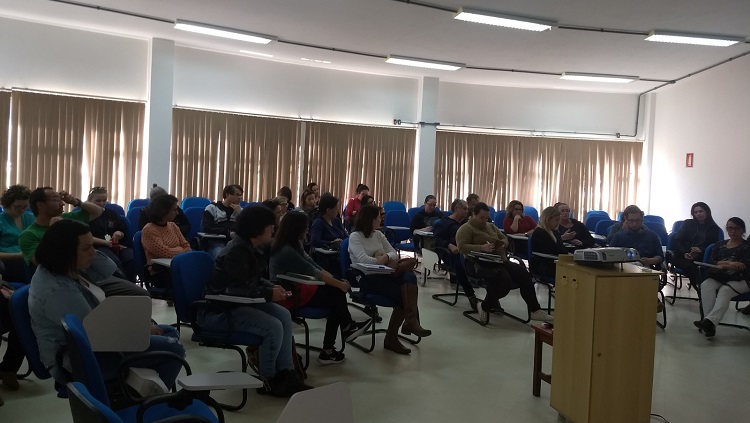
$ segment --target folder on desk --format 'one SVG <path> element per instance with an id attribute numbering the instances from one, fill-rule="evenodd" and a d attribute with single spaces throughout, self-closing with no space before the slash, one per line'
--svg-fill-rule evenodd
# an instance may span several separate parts
<path id="1" fill-rule="evenodd" d="M 355 263 L 350 266 L 361 271 L 366 275 L 377 274 L 392 274 L 395 270 L 387 266 L 383 265 L 375 264 Z"/>
<path id="2" fill-rule="evenodd" d="M 114 296 L 106 298 L 83 319 L 83 325 L 91 344 L 93 352 L 141 352 L 147 350 L 150 344 L 151 314 L 152 303 L 150 298 L 145 296 Z"/>

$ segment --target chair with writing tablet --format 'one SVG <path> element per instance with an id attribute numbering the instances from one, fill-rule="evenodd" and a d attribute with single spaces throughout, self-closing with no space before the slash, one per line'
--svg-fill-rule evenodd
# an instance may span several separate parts
<path id="1" fill-rule="evenodd" d="M 711 244 L 705 250 L 703 258 L 703 262 L 696 262 L 696 263 L 701 271 L 702 275 L 700 279 L 703 280 L 707 277 L 707 272 L 708 268 L 713 267 L 710 263 L 710 259 L 712 251 L 716 244 Z M 729 301 L 735 302 L 735 310 L 740 310 L 739 303 L 742 302 L 750 301 L 750 292 L 736 295 Z M 750 326 L 737 324 L 720 322 L 719 325 L 737 328 L 746 330 L 750 332 Z M 700 289 L 698 289 L 700 308 L 700 317 L 702 321 L 705 317 L 701 298 L 700 297 Z"/>

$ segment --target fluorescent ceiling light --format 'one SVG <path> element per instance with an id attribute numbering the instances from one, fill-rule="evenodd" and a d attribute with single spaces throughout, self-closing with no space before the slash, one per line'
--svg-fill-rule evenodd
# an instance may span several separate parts
<path id="1" fill-rule="evenodd" d="M 564 72 L 560 79 L 580 81 L 593 82 L 620 83 L 627 83 L 635 81 L 640 78 L 637 76 L 630 76 L 616 75 L 600 74 L 582 73 Z"/>
<path id="2" fill-rule="evenodd" d="M 467 65 L 457 63 L 447 62 L 425 59 L 414 58 L 402 56 L 389 55 L 386 61 L 387 63 L 408 66 L 432 69 L 454 71 L 464 68 Z"/>
<path id="3" fill-rule="evenodd" d="M 645 40 L 659 42 L 713 46 L 717 46 L 724 47 L 734 45 L 741 41 L 745 41 L 741 38 L 712 35 L 688 34 L 684 33 L 678 33 L 662 31 L 652 31 Z"/>
<path id="4" fill-rule="evenodd" d="M 300 60 L 313 62 L 316 63 L 331 64 L 331 62 L 330 61 L 315 59 L 304 58 L 300 58 Z"/>
<path id="5" fill-rule="evenodd" d="M 177 19 L 174 28 L 181 30 L 203 34 L 261 44 L 267 44 L 278 39 L 277 37 L 240 30 L 213 25 Z"/>
<path id="6" fill-rule="evenodd" d="M 273 57 L 273 55 L 265 53 L 251 51 L 245 50 L 240 50 L 241 53 L 247 54 L 264 57 Z"/>
<path id="7" fill-rule="evenodd" d="M 538 32 L 548 30 L 558 24 L 555 22 L 523 17 L 502 14 L 461 7 L 453 18 L 460 20 L 477 23 L 534 31 Z"/>

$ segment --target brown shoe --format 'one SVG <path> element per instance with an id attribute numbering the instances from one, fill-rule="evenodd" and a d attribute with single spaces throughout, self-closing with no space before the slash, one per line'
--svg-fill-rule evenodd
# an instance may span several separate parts
<path id="1" fill-rule="evenodd" d="M 0 377 L 2 380 L 2 384 L 7 388 L 14 391 L 19 389 L 19 385 L 16 373 L 14 372 L 0 372 Z"/>
<path id="2" fill-rule="evenodd" d="M 407 355 L 411 353 L 411 349 L 404 346 L 398 339 L 398 337 L 392 338 L 386 337 L 384 341 L 384 349 L 389 350 L 398 354 Z"/>
<path id="3" fill-rule="evenodd" d="M 745 315 L 750 315 L 750 305 L 747 306 L 740 310 L 741 313 Z"/>

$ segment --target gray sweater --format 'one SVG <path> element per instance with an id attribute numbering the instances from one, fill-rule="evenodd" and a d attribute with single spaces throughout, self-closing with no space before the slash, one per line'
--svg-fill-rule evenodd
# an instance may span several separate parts
<path id="1" fill-rule="evenodd" d="M 300 274 L 313 276 L 319 279 L 325 270 L 312 260 L 310 256 L 303 252 L 300 253 L 289 245 L 285 245 L 277 251 L 272 253 L 270 261 L 270 267 L 269 271 L 271 280 L 276 280 L 276 276 L 280 274 L 285 274 L 290 272 Z"/>

